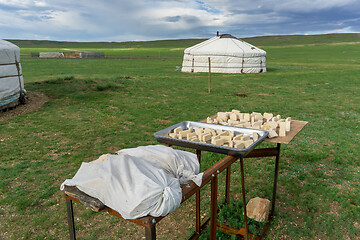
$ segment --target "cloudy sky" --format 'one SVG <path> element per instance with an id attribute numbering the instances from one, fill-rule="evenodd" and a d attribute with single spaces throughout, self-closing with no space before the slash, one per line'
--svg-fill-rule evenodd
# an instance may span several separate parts
<path id="1" fill-rule="evenodd" d="M 213 36 L 218 31 L 222 33 L 229 33 L 237 37 L 245 37 L 269 35 L 298 34 L 314 34 L 360 32 L 360 0 L 210 0 L 206 1 L 188 0 L 60 0 L 0 0 L 0 39 L 35 39 L 77 41 L 125 41 L 171 39 L 186 38 L 205 38 Z"/>

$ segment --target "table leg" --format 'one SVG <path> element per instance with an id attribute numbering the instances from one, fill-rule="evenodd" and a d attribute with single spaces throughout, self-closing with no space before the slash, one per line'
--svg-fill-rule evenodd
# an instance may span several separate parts
<path id="1" fill-rule="evenodd" d="M 73 207 L 72 200 L 66 198 L 67 210 L 67 218 L 69 230 L 70 236 L 70 240 L 75 240 L 76 238 L 75 233 L 74 218 L 73 211 Z"/>
<path id="2" fill-rule="evenodd" d="M 200 188 L 197 192 L 196 190 L 196 231 L 199 235 L 200 234 L 201 228 L 201 224 L 200 201 L 201 201 L 200 196 Z M 200 150 L 196 150 L 197 157 L 200 165 L 201 162 L 201 152 Z"/>
<path id="3" fill-rule="evenodd" d="M 231 169 L 231 164 L 226 170 L 226 182 L 225 197 L 225 204 L 229 204 L 230 200 L 230 185 Z"/>
<path id="4" fill-rule="evenodd" d="M 245 232 L 246 240 L 248 240 L 248 233 L 249 233 L 247 221 L 247 216 L 246 203 L 245 188 L 244 175 L 243 158 L 242 156 L 240 159 L 241 175 L 242 193 L 243 204 L 244 216 L 245 228 Z"/>
<path id="5" fill-rule="evenodd" d="M 273 189 L 272 202 L 272 206 L 270 216 L 271 219 L 274 216 L 275 210 L 276 194 L 277 188 L 278 170 L 279 166 L 280 150 L 281 144 L 279 143 L 277 143 L 277 153 L 275 163 L 275 169 L 274 178 Z"/>
<path id="6" fill-rule="evenodd" d="M 156 225 L 153 225 L 149 227 L 145 227 L 145 240 L 156 240 Z"/>
<path id="7" fill-rule="evenodd" d="M 215 174 L 212 179 L 211 182 L 211 209 L 210 236 L 210 240 L 216 240 L 216 236 L 217 220 L 217 198 L 218 182 L 218 178 L 216 174 Z"/>

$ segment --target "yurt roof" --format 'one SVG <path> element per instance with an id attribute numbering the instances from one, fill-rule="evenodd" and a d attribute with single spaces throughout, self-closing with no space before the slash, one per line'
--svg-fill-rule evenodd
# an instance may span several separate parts
<path id="1" fill-rule="evenodd" d="M 14 44 L 11 43 L 7 41 L 3 40 L 0 39 L 0 64 L 15 63 L 15 60 L 19 61 L 20 59 L 20 48 Z"/>
<path id="2" fill-rule="evenodd" d="M 184 50 L 184 54 L 199 55 L 210 55 L 225 56 L 246 57 L 255 57 L 267 55 L 265 51 L 235 37 L 229 34 L 222 34 L 222 35 L 214 37 Z"/>

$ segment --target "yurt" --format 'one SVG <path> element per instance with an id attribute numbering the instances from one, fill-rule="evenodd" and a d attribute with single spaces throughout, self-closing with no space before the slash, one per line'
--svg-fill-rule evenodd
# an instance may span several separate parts
<path id="1" fill-rule="evenodd" d="M 229 34 L 221 34 L 184 50 L 184 54 L 182 68 L 182 72 L 209 72 L 209 65 L 210 67 L 210 71 L 216 73 L 255 73 L 266 72 L 266 52 L 263 50 L 256 47 Z"/>
<path id="2" fill-rule="evenodd" d="M 23 103 L 25 99 L 25 93 L 24 84 L 20 62 L 20 48 L 13 44 L 7 41 L 0 39 L 0 110 L 1 110 L 18 105 L 19 103 Z"/>

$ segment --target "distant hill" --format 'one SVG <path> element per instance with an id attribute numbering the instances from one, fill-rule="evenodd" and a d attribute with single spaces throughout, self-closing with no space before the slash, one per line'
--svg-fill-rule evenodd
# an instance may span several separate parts
<path id="1" fill-rule="evenodd" d="M 356 42 L 360 42 L 360 33 L 343 33 L 339 34 L 333 34 L 311 35 L 287 35 L 269 36 L 265 36 L 242 39 L 249 42 L 255 45 L 271 46 L 286 45 L 293 45 L 316 44 L 326 44 L 333 43 Z"/>
<path id="2" fill-rule="evenodd" d="M 21 47 L 28 48 L 65 48 L 63 47 L 72 48 L 120 48 L 163 47 L 170 47 L 185 48 L 193 45 L 205 40 L 206 39 L 188 39 L 168 40 L 146 41 L 113 42 L 73 42 L 59 41 L 37 40 L 15 40 L 9 39 L 9 41 Z M 339 34 L 308 35 L 288 35 L 268 36 L 264 36 L 248 38 L 241 38 L 245 41 L 257 46 L 276 46 L 293 45 L 316 44 L 342 43 L 347 42 L 360 42 L 360 33 L 343 33 Z"/>

